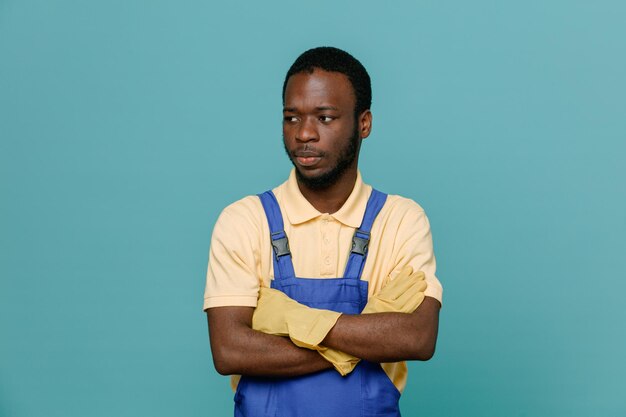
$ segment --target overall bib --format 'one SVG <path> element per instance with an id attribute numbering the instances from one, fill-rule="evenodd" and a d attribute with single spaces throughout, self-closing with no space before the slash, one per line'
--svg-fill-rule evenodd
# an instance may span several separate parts
<path id="1" fill-rule="evenodd" d="M 242 376 L 235 395 L 235 417 L 400 417 L 398 404 L 400 393 L 378 363 L 373 363 L 361 360 L 351 374 L 342 377 L 334 368 L 297 377 L 281 378 L 252 377 Z M 270 191 L 259 195 L 268 220 L 273 250 L 274 279 L 271 287 L 280 290 L 293 299 L 310 307 L 331 310 L 347 314 L 360 314 L 368 300 L 368 282 L 360 279 L 366 257 L 370 230 L 387 197 L 384 193 L 372 190 L 361 225 L 355 232 L 352 243 L 352 247 L 343 278 L 321 279 L 296 277 L 280 210 L 274 194 Z"/>

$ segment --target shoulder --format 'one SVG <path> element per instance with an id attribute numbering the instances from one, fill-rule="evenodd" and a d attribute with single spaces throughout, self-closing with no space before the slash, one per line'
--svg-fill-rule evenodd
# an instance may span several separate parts
<path id="1" fill-rule="evenodd" d="M 379 226 L 387 233 L 392 233 L 395 237 L 396 241 L 400 242 L 428 236 L 430 233 L 430 223 L 422 206 L 413 200 L 399 195 L 389 195 L 380 213 L 380 219 Z"/>
<path id="2" fill-rule="evenodd" d="M 223 209 L 220 216 L 224 215 L 230 217 L 244 218 L 255 217 L 262 213 L 263 209 L 259 197 L 255 195 L 250 195 L 245 197 L 230 204 Z"/>
<path id="3" fill-rule="evenodd" d="M 261 231 L 266 221 L 262 205 L 260 199 L 255 195 L 250 195 L 232 203 L 223 209 L 217 220 L 215 227 L 218 230 L 240 230 L 244 228 Z"/>
<path id="4" fill-rule="evenodd" d="M 252 222 L 262 224 L 267 224 L 265 211 L 258 195 L 249 195 L 232 203 L 223 209 L 219 217 L 236 221 Z M 287 181 L 271 189 L 271 190 L 279 202 L 279 204 L 287 186 Z"/>
<path id="5" fill-rule="evenodd" d="M 413 218 L 425 217 L 425 212 L 421 205 L 411 199 L 398 195 L 389 194 L 382 210 L 389 216 L 404 218 L 406 217 Z"/>

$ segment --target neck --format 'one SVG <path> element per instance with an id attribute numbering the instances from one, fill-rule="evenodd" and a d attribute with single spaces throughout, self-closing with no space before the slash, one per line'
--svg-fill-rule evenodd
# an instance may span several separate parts
<path id="1" fill-rule="evenodd" d="M 337 212 L 345 203 L 349 197 L 355 185 L 357 177 L 357 170 L 355 165 L 354 169 L 349 169 L 334 183 L 324 188 L 311 189 L 304 184 L 298 181 L 298 186 L 302 194 L 316 210 L 322 213 L 327 213 L 331 214 Z"/>

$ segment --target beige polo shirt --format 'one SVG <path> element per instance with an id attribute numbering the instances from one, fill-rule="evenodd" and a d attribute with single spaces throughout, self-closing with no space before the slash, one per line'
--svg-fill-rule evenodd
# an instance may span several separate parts
<path id="1" fill-rule="evenodd" d="M 248 196 L 226 207 L 219 217 L 214 228 L 211 243 L 203 308 L 226 306 L 256 306 L 260 281 L 269 287 L 273 276 L 272 248 L 269 233 L 269 227 L 260 199 L 256 196 Z M 359 172 L 354 188 L 346 202 L 339 211 L 332 214 L 318 212 L 300 193 L 293 168 L 288 180 L 273 190 L 282 212 L 285 230 L 288 237 L 296 276 L 320 279 L 342 277 L 350 252 L 354 230 L 360 226 L 372 188 L 363 182 Z M 372 227 L 367 259 L 361 278 L 369 282 L 369 296 L 377 292 L 387 276 L 395 277 L 404 266 L 409 265 L 424 272 L 428 286 L 425 294 L 442 302 L 442 287 L 435 275 L 436 266 L 429 223 L 423 209 L 414 201 L 395 195 L 389 195 Z M 406 385 L 407 370 L 405 362 L 381 365 L 401 392 Z"/>

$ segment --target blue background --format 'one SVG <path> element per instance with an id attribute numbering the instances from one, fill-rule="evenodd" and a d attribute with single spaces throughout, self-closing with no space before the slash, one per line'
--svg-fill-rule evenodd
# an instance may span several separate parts
<path id="1" fill-rule="evenodd" d="M 409 384 L 401 401 L 405 416 L 626 416 L 626 308 L 626 255 L 626 4 L 622 1 L 459 1 L 333 2 L 69 1 L 0 1 L 0 416 L 230 416 L 233 398 L 226 378 L 216 374 L 211 362 L 205 317 L 201 309 L 210 233 L 220 210 L 232 201 L 283 182 L 291 168 L 282 150 L 280 92 L 285 71 L 299 53 L 313 46 L 332 45 L 348 50 L 363 62 L 373 79 L 374 132 L 363 146 L 361 168 L 366 181 L 383 190 L 411 197 L 424 206 L 431 220 L 444 297 L 437 354 L 429 363 L 411 363 Z"/>

